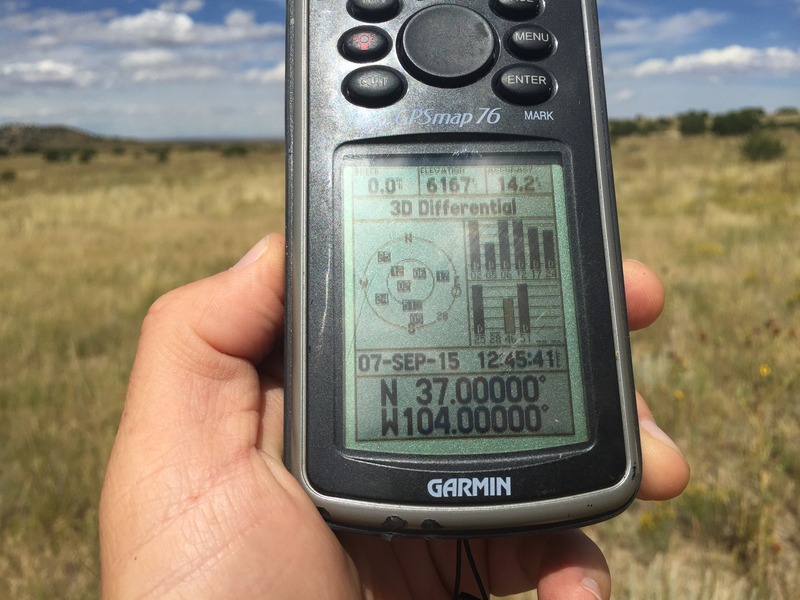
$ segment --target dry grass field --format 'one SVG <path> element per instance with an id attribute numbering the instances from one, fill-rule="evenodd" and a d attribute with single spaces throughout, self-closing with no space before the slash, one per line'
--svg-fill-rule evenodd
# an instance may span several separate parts
<path id="1" fill-rule="evenodd" d="M 622 517 L 589 530 L 607 552 L 615 575 L 615 599 L 748 600 L 796 598 L 800 580 L 800 258 L 800 132 L 788 129 L 777 132 L 788 149 L 785 158 L 754 164 L 740 157 L 741 137 L 680 137 L 675 131 L 621 139 L 613 147 L 624 253 L 649 263 L 663 276 L 668 292 L 668 307 L 656 326 L 633 335 L 637 385 L 650 401 L 661 425 L 681 443 L 693 467 L 693 480 L 683 497 L 666 504 L 638 503 Z M 94 598 L 98 597 L 97 504 L 104 468 L 118 420 L 141 320 L 151 302 L 166 290 L 231 266 L 264 232 L 283 227 L 283 157 L 279 148 L 261 145 L 242 156 L 224 158 L 217 149 L 175 146 L 164 163 L 143 150 L 102 151 L 88 163 L 48 163 L 39 155 L 0 156 L 0 524 L 0 598 Z"/>
<path id="2" fill-rule="evenodd" d="M 174 149 L 166 163 L 158 163 L 154 155 L 131 149 L 123 155 L 100 154 L 89 164 L 50 164 L 37 155 L 0 158 L 0 172 L 14 170 L 16 179 L 0 185 L 0 437 L 0 598 L 93 598 L 98 597 L 97 508 L 100 485 L 118 419 L 141 320 L 149 305 L 164 291 L 231 266 L 265 231 L 283 228 L 283 156 L 280 147 L 254 149 L 244 157 L 223 158 L 217 150 Z"/>
<path id="3" fill-rule="evenodd" d="M 667 307 L 661 319 L 647 330 L 632 337 L 637 385 L 650 401 L 660 422 L 684 448 L 693 468 L 691 485 L 680 499 L 666 504 L 639 504 L 622 518 L 593 530 L 609 553 L 617 578 L 617 598 L 648 599 L 796 599 L 800 581 L 800 364 L 800 136 L 796 130 L 780 136 L 788 150 L 784 159 L 763 163 L 745 162 L 740 155 L 741 138 L 681 138 L 676 134 L 619 140 L 614 152 L 624 255 L 649 263 L 661 274 L 668 292 Z"/>

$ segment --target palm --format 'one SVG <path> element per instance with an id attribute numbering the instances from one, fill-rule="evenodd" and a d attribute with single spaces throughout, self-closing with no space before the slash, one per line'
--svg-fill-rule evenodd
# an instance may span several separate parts
<path id="1" fill-rule="evenodd" d="M 343 545 L 354 559 L 364 588 L 370 591 L 376 599 L 389 600 L 410 600 L 414 599 L 451 600 L 454 584 L 456 542 L 451 540 L 428 541 L 419 539 L 397 538 L 391 542 L 375 537 L 348 534 L 339 536 Z M 462 590 L 478 593 L 468 567 L 464 560 Z M 473 550 L 481 557 L 485 551 L 485 542 L 473 542 Z"/>
<path id="2" fill-rule="evenodd" d="M 376 600 L 451 599 L 454 580 L 456 543 L 452 541 L 430 541 L 407 538 L 397 538 L 391 542 L 380 537 L 342 533 L 334 535 L 294 478 L 290 476 L 278 459 L 282 447 L 271 440 L 281 439 L 277 427 L 282 426 L 283 384 L 283 361 L 281 355 L 266 358 L 260 371 L 261 387 L 257 406 L 254 400 L 251 406 L 264 416 L 255 447 L 264 451 L 253 464 L 255 471 L 252 502 L 261 511 L 266 494 L 280 490 L 286 510 L 278 516 L 278 523 L 267 521 L 260 523 L 264 530 L 259 532 L 254 540 L 254 548 L 266 563 L 279 552 L 290 563 L 297 561 L 303 564 L 309 589 L 301 593 L 294 572 L 287 582 L 287 596 L 324 598 L 328 597 L 354 598 L 363 594 Z M 264 573 L 263 589 L 275 589 L 275 574 Z M 474 548 L 477 556 L 483 559 L 486 543 L 478 541 Z M 269 548 L 264 540 L 282 540 L 279 548 Z M 276 535 L 275 527 L 286 530 L 287 536 Z M 285 543 L 287 539 L 293 540 L 289 546 Z"/>

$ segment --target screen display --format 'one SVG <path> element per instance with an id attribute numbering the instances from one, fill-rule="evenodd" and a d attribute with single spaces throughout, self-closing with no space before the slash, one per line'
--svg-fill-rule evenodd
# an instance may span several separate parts
<path id="1" fill-rule="evenodd" d="M 342 156 L 338 161 L 337 184 L 342 206 L 344 296 L 343 300 L 344 446 L 352 450 L 406 454 L 476 454 L 550 449 L 589 440 L 581 369 L 567 221 L 564 169 L 559 153 L 472 155 Z"/>

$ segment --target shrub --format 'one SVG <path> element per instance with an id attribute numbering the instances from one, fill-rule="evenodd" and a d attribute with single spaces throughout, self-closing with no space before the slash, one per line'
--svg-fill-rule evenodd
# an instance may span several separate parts
<path id="1" fill-rule="evenodd" d="M 156 162 L 160 164 L 167 163 L 169 159 L 171 150 L 170 146 L 163 146 L 161 147 L 152 147 L 147 149 L 147 152 L 155 156 Z"/>
<path id="2" fill-rule="evenodd" d="M 9 169 L 0 172 L 0 182 L 9 183 L 15 181 L 17 177 L 16 171 Z"/>
<path id="3" fill-rule="evenodd" d="M 632 135 L 638 132 L 638 127 L 636 121 L 632 120 L 613 120 L 609 122 L 609 133 L 612 140 L 618 138 Z"/>
<path id="4" fill-rule="evenodd" d="M 707 120 L 709 116 L 707 112 L 701 111 L 692 111 L 678 115 L 678 124 L 679 130 L 682 135 L 701 135 L 707 132 L 708 128 Z"/>
<path id="5" fill-rule="evenodd" d="M 230 158 L 242 157 L 246 156 L 249 152 L 248 147 L 242 144 L 232 144 L 221 149 L 221 154 L 223 157 Z"/>
<path id="6" fill-rule="evenodd" d="M 87 164 L 92 161 L 97 154 L 97 150 L 93 148 L 88 148 L 81 151 L 79 157 L 79 161 L 83 164 Z"/>
<path id="7" fill-rule="evenodd" d="M 748 136 L 742 146 L 741 150 L 743 155 L 747 160 L 754 161 L 770 161 L 781 157 L 785 154 L 786 149 L 782 142 L 773 135 L 763 131 L 757 131 Z"/>
<path id="8" fill-rule="evenodd" d="M 711 128 L 713 132 L 719 135 L 739 135 L 753 132 L 761 126 L 764 113 L 763 109 L 744 109 L 740 111 L 730 112 L 722 115 L 718 115 L 714 117 Z"/>
<path id="9" fill-rule="evenodd" d="M 672 120 L 668 118 L 659 118 L 655 119 L 642 119 L 637 122 L 637 133 L 640 135 L 646 135 L 669 130 L 672 125 Z"/>
<path id="10" fill-rule="evenodd" d="M 648 118 L 639 116 L 635 119 L 623 120 L 613 120 L 609 121 L 609 131 L 612 141 L 618 138 L 634 135 L 646 136 L 655 133 L 668 130 L 672 125 L 672 120 L 668 118 Z"/>
<path id="11" fill-rule="evenodd" d="M 170 155 L 171 149 L 167 147 L 158 150 L 156 154 L 157 162 L 160 163 L 164 163 L 168 162 Z"/>
<path id="12" fill-rule="evenodd" d="M 58 149 L 52 148 L 44 151 L 43 154 L 44 159 L 48 162 L 71 162 L 74 151 L 70 149 Z"/>

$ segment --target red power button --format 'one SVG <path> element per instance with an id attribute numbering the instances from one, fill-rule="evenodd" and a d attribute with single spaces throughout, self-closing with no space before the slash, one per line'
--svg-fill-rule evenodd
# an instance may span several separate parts
<path id="1" fill-rule="evenodd" d="M 357 45 L 362 51 L 366 51 L 372 49 L 375 45 L 377 41 L 377 35 L 372 32 L 362 32 L 354 34 L 353 39 L 353 45 Z"/>
<path id="2" fill-rule="evenodd" d="M 341 55 L 352 62 L 371 62 L 383 58 L 391 48 L 391 43 L 388 34 L 376 27 L 369 26 L 355 27 L 348 31 L 341 37 L 338 45 Z"/>

